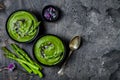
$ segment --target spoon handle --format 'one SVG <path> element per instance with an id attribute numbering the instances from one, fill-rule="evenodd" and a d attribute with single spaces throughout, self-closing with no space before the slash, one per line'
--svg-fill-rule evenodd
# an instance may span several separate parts
<path id="1" fill-rule="evenodd" d="M 70 50 L 69 54 L 66 60 L 63 64 L 61 68 L 58 72 L 59 75 L 63 75 L 64 73 L 63 72 L 65 68 L 65 66 L 67 63 L 73 51 L 74 50 Z"/>

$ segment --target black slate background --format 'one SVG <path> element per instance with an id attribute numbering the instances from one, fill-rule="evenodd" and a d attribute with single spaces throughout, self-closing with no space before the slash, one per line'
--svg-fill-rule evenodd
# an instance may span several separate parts
<path id="1" fill-rule="evenodd" d="M 79 50 L 75 51 L 71 58 L 66 66 L 65 73 L 63 76 L 59 76 L 58 77 L 57 72 L 60 68 L 61 67 L 47 67 L 43 66 L 44 70 L 43 71 L 45 75 L 45 77 L 41 79 L 37 76 L 28 75 L 18 70 L 11 72 L 6 71 L 0 72 L 0 80 L 120 80 L 120 29 L 120 0 L 0 0 L 0 2 L 3 2 L 5 6 L 5 10 L 0 10 L 0 47 L 6 44 L 8 46 L 11 42 L 15 42 L 10 39 L 6 33 L 5 28 L 5 24 L 8 17 L 13 11 L 21 9 L 28 10 L 36 14 L 39 19 L 41 19 L 41 12 L 45 5 L 54 5 L 60 8 L 62 12 L 62 16 L 60 20 L 52 23 L 43 21 L 41 27 L 40 25 L 41 28 L 39 36 L 43 34 L 52 34 L 56 35 L 60 37 L 68 44 L 68 42 L 73 36 L 77 35 L 81 35 L 82 37 L 82 44 Z M 0 49 L 0 67 L 5 66 L 14 61 L 8 59 L 3 56 L 3 52 Z M 32 51 L 32 47 L 33 43 L 29 44 L 18 44 L 22 47 L 30 54 L 33 59 L 34 59 Z M 18 67 L 19 69 L 23 69 L 19 66 Z"/>

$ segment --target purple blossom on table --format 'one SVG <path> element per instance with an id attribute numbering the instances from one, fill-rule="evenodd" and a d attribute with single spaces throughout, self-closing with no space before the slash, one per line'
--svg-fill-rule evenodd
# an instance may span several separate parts
<path id="1" fill-rule="evenodd" d="M 7 68 L 9 71 L 13 71 L 16 67 L 14 63 L 10 63 L 7 67 Z"/>

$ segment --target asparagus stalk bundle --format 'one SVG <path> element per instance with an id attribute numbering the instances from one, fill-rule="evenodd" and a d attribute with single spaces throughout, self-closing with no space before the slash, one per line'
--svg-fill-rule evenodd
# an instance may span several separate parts
<path id="1" fill-rule="evenodd" d="M 27 54 L 24 50 L 15 44 L 10 44 L 10 46 L 15 53 L 13 53 L 5 47 L 2 47 L 2 49 L 5 53 L 4 56 L 8 58 L 12 59 L 19 63 L 28 73 L 32 73 L 33 72 L 35 74 L 39 75 L 40 78 L 44 77 L 43 76 L 42 72 L 41 74 L 42 67 L 32 60 Z"/>

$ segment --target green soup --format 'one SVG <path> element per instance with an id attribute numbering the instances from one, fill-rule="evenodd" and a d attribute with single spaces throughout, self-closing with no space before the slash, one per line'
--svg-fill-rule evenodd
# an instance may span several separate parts
<path id="1" fill-rule="evenodd" d="M 26 11 L 17 11 L 15 12 L 11 15 L 10 16 L 7 21 L 7 31 L 10 37 L 15 40 L 19 42 L 27 42 L 31 40 L 37 35 L 38 31 L 38 27 L 40 23 L 39 21 L 38 23 L 38 21 L 35 16 L 34 16 L 30 13 Z"/>
<path id="2" fill-rule="evenodd" d="M 41 38 L 35 43 L 34 48 L 34 52 L 35 56 L 39 62 L 45 65 L 50 65 L 48 66 L 54 65 L 58 63 L 63 59 L 65 55 L 64 56 L 65 52 L 65 48 L 64 45 L 61 40 L 57 37 L 52 35 L 47 35 Z"/>

